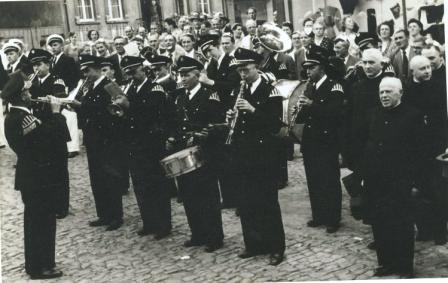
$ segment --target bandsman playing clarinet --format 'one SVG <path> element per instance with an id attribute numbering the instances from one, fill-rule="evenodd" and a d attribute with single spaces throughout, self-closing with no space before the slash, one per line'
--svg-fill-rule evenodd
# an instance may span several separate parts
<path id="1" fill-rule="evenodd" d="M 127 125 L 127 142 L 130 152 L 130 169 L 133 186 L 143 224 L 142 229 L 138 231 L 138 235 L 143 236 L 154 234 L 156 241 L 165 237 L 171 232 L 171 209 L 169 191 L 166 187 L 166 182 L 159 161 L 165 155 L 165 145 L 164 132 L 166 128 L 167 114 L 167 97 L 162 86 L 151 81 L 147 76 L 143 65 L 144 59 L 140 57 L 127 56 L 121 61 L 121 66 L 126 75 L 132 78 L 133 82 L 131 86 L 132 91 L 128 92 L 129 109 L 124 112 Z"/>
<path id="2" fill-rule="evenodd" d="M 199 81 L 200 73 L 204 67 L 199 61 L 182 55 L 177 62 L 178 70 L 184 87 L 177 89 L 176 94 L 174 120 L 171 124 L 171 134 L 167 141 L 167 150 L 182 149 L 202 142 L 199 133 L 210 124 L 225 121 L 218 94 L 203 86 Z M 184 247 L 201 246 L 206 245 L 205 252 L 213 252 L 223 246 L 223 233 L 218 184 L 216 173 L 207 165 L 178 177 L 178 184 L 191 232 L 191 239 L 184 243 Z M 209 141 L 205 143 L 214 143 Z"/>
<path id="3" fill-rule="evenodd" d="M 282 125 L 282 98 L 277 89 L 259 75 L 259 66 L 263 57 L 251 50 L 239 48 L 234 52 L 238 71 L 243 81 L 240 87 L 234 90 L 231 95 L 235 101 L 235 109 L 227 111 L 227 119 L 230 124 L 233 119 L 237 119 L 228 136 L 227 143 L 235 147 L 235 162 L 240 191 L 239 209 L 245 246 L 245 251 L 239 254 L 239 258 L 248 258 L 262 254 L 270 254 L 269 265 L 277 265 L 283 261 L 285 246 L 285 237 L 278 197 L 276 182 L 276 176 L 273 172 L 276 165 L 276 142 L 274 134 L 278 133 Z"/>

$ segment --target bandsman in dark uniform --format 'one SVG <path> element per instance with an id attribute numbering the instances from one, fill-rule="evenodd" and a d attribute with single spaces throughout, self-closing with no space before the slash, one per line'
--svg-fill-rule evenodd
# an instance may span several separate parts
<path id="1" fill-rule="evenodd" d="M 210 124 L 223 122 L 224 118 L 222 107 L 217 93 L 202 85 L 199 81 L 199 76 L 203 66 L 199 61 L 182 55 L 177 62 L 178 70 L 184 87 L 176 90 L 175 111 L 172 116 L 174 117 L 171 134 L 167 142 L 167 149 L 182 149 L 197 144 L 196 133 L 200 132 Z M 218 184 L 216 175 L 211 166 L 206 165 L 196 170 L 178 177 L 178 184 L 191 232 L 191 239 L 184 243 L 185 247 L 206 245 L 205 252 L 213 252 L 223 246 L 223 233 Z M 204 144 L 203 151 L 208 150 Z"/>
<path id="2" fill-rule="evenodd" d="M 401 102 L 401 97 L 403 93 L 401 81 L 396 78 L 384 78 L 381 82 L 379 88 L 379 95 L 382 106 L 371 111 L 365 128 L 368 136 L 362 159 L 361 173 L 365 188 L 371 192 L 369 200 L 372 204 L 371 219 L 379 267 L 375 271 L 374 276 L 385 276 L 396 274 L 403 278 L 411 278 L 413 274 L 414 244 L 414 230 L 411 193 L 413 184 L 418 178 L 423 140 L 423 118 L 420 112 L 414 108 Z"/>
<path id="3" fill-rule="evenodd" d="M 262 56 L 251 50 L 239 48 L 235 52 L 236 64 L 242 79 L 241 86 L 235 89 L 231 94 L 236 104 L 237 113 L 232 110 L 227 111 L 227 117 L 229 124 L 238 112 L 238 118 L 228 141 L 235 148 L 235 165 L 240 188 L 238 205 L 242 227 L 245 246 L 245 250 L 238 257 L 247 258 L 262 254 L 270 254 L 269 265 L 278 265 L 284 259 L 285 243 L 285 237 L 278 197 L 278 191 L 276 185 L 276 177 L 273 171 L 276 166 L 277 150 L 273 147 L 277 144 L 273 134 L 278 133 L 282 125 L 282 98 L 277 89 L 259 75 L 259 65 L 262 60 Z"/>
<path id="4" fill-rule="evenodd" d="M 84 123 L 83 129 L 84 137 L 84 143 L 86 147 L 90 178 L 98 219 L 89 223 L 92 227 L 108 225 L 106 231 L 116 230 L 122 225 L 123 221 L 122 195 L 123 185 L 123 179 L 120 162 L 123 160 L 120 154 L 127 149 L 124 143 L 124 122 L 122 118 L 114 116 L 108 111 L 108 107 L 111 103 L 111 93 L 108 91 L 113 83 L 101 74 L 101 59 L 91 55 L 83 55 L 79 57 L 81 70 L 92 83 L 86 93 L 82 98 L 80 108 L 78 112 Z"/>
<path id="5" fill-rule="evenodd" d="M 51 54 L 45 50 L 39 49 L 30 49 L 29 59 L 32 64 L 34 69 L 37 74 L 32 82 L 32 86 L 29 90 L 33 99 L 41 98 L 50 95 L 57 97 L 66 97 L 65 86 L 63 80 L 52 74 L 50 74 L 50 66 Z M 54 149 L 54 153 L 59 156 L 57 170 L 52 173 L 59 178 L 58 200 L 57 204 L 58 208 L 56 217 L 59 219 L 64 218 L 68 215 L 70 190 L 69 185 L 68 158 L 67 144 L 66 144 Z M 53 116 L 50 105 L 46 103 L 32 103 L 33 114 L 40 120 L 45 121 Z M 70 140 L 70 135 L 67 126 L 66 129 L 66 142 Z"/>
<path id="6" fill-rule="evenodd" d="M 416 185 L 419 192 L 417 196 L 416 223 L 418 232 L 417 237 L 417 241 L 427 241 L 432 240 L 438 245 L 443 245 L 447 243 L 447 222 L 445 212 L 447 204 L 447 189 L 442 176 L 442 172 L 439 162 L 434 158 L 445 151 L 448 146 L 446 138 L 447 122 L 447 95 L 443 86 L 436 79 L 432 77 L 432 71 L 430 61 L 425 56 L 417 55 L 410 60 L 410 67 L 412 75 L 411 79 L 407 82 L 402 101 L 417 109 L 423 114 L 425 126 L 425 133 L 424 137 L 425 153 L 423 157 L 423 165 L 419 173 L 420 177 Z"/>
<path id="7" fill-rule="evenodd" d="M 169 192 L 166 187 L 166 182 L 159 162 L 165 155 L 165 145 L 164 132 L 166 128 L 167 114 L 166 95 L 162 86 L 151 81 L 146 75 L 143 64 L 144 59 L 140 57 L 127 56 L 122 59 L 121 66 L 125 73 L 133 79 L 132 91 L 127 98 L 129 102 L 129 108 L 126 114 L 128 144 L 130 151 L 130 169 L 133 186 L 143 224 L 143 228 L 137 232 L 141 236 L 155 234 L 155 239 L 161 239 L 167 236 L 171 230 L 171 209 Z"/>
<path id="8" fill-rule="evenodd" d="M 80 78 L 79 70 L 73 58 L 64 54 L 64 38 L 57 34 L 51 34 L 47 39 L 47 45 L 51 47 L 53 55 L 53 57 L 51 60 L 51 73 L 57 76 L 63 80 L 67 86 L 70 92 L 76 87 L 78 82 Z"/>
<path id="9" fill-rule="evenodd" d="M 8 74 L 19 71 L 19 70 L 23 72 L 24 74 L 29 75 L 33 73 L 33 69 L 31 64 L 30 64 L 28 59 L 23 53 L 22 55 L 22 50 L 20 46 L 19 45 L 14 43 L 9 42 L 5 44 L 4 43 L 3 50 L 4 54 L 5 54 L 8 61 L 7 69 L 6 70 Z"/>
<path id="10" fill-rule="evenodd" d="M 303 137 L 301 148 L 312 210 L 312 219 L 306 224 L 310 227 L 326 226 L 328 234 L 338 231 L 341 215 L 341 200 L 342 196 L 341 189 L 339 162 L 338 158 L 340 151 L 339 138 L 338 134 L 341 123 L 342 106 L 344 91 L 340 84 L 327 77 L 326 73 L 328 53 L 325 48 L 313 45 L 307 55 L 307 59 L 303 64 L 312 85 L 311 90 L 306 95 L 302 95 L 299 99 L 300 111 L 296 120 L 304 124 Z"/>
<path id="11" fill-rule="evenodd" d="M 51 115 L 45 120 L 40 120 L 31 113 L 30 104 L 31 96 L 28 91 L 24 75 L 20 72 L 16 72 L 11 75 L 0 96 L 11 105 L 5 120 L 5 133 L 8 143 L 17 156 L 15 189 L 20 191 L 24 205 L 24 237 L 25 259 L 25 271 L 33 279 L 45 279 L 61 277 L 63 273 L 55 268 L 55 250 L 57 199 L 57 192 L 60 188 L 58 178 L 55 174 L 59 169 L 58 155 L 53 149 L 66 145 L 66 131 L 65 118 L 59 113 L 61 105 L 56 98 L 51 98 Z"/>
<path id="12" fill-rule="evenodd" d="M 147 59 L 150 64 L 150 67 L 154 75 L 153 83 L 161 85 L 164 89 L 168 96 L 177 88 L 177 84 L 175 79 L 171 73 L 170 70 L 171 59 L 169 57 L 156 55 L 152 55 Z"/>

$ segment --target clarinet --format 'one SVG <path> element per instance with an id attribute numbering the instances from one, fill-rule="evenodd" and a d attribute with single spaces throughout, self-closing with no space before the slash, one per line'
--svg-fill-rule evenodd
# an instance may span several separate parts
<path id="1" fill-rule="evenodd" d="M 234 131 L 237 121 L 239 112 L 236 105 L 238 100 L 238 99 L 242 98 L 244 92 L 246 87 L 246 82 L 243 80 L 242 79 L 240 89 L 237 97 L 236 100 L 233 110 L 235 113 L 235 115 L 232 120 L 229 121 L 230 130 L 229 131 L 225 144 L 228 145 L 232 144 Z"/>
<path id="2" fill-rule="evenodd" d="M 300 98 L 296 104 L 296 108 L 291 116 L 291 118 L 290 122 L 288 126 L 288 133 L 291 134 L 295 124 L 295 122 L 298 116 L 303 108 L 303 106 L 304 105 L 300 104 Z M 308 85 L 307 85 L 305 90 L 303 90 L 302 95 L 303 95 L 309 98 L 311 97 L 311 93 L 308 93 Z M 310 82 L 309 80 L 305 83 L 310 84 Z"/>

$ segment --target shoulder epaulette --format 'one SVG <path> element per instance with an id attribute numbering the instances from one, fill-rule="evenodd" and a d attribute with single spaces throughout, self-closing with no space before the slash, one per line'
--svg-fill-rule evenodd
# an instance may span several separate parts
<path id="1" fill-rule="evenodd" d="M 337 92 L 335 91 L 339 92 L 344 93 L 343 87 L 338 83 L 335 83 L 331 90 L 331 92 Z"/>
<path id="2" fill-rule="evenodd" d="M 41 121 L 34 116 L 30 114 L 28 115 L 26 115 L 22 121 L 23 136 L 24 135 L 26 135 L 38 127 L 41 123 Z"/>
<path id="3" fill-rule="evenodd" d="M 269 97 L 282 97 L 281 93 L 279 91 L 276 87 L 273 87 L 270 93 Z"/>
<path id="4" fill-rule="evenodd" d="M 281 65 L 280 63 L 279 70 L 287 70 L 287 68 L 285 64 L 283 62 Z"/>
<path id="5" fill-rule="evenodd" d="M 261 73 L 261 75 L 268 83 L 272 83 L 272 82 L 276 81 L 276 78 L 274 74 L 270 72 L 264 72 L 266 73 Z"/>
<path id="6" fill-rule="evenodd" d="M 176 89 L 178 89 L 183 88 L 183 83 L 182 82 L 178 82 L 176 85 Z"/>
<path id="7" fill-rule="evenodd" d="M 65 86 L 65 84 L 63 80 L 59 78 L 57 78 L 54 82 L 54 84 Z"/>
<path id="8" fill-rule="evenodd" d="M 232 58 L 229 64 L 230 67 L 237 65 L 237 60 L 234 58 Z"/>
<path id="9" fill-rule="evenodd" d="M 394 69 L 392 65 L 388 65 L 384 71 L 384 73 L 388 74 L 389 75 L 395 76 L 396 74 Z"/>
<path id="10" fill-rule="evenodd" d="M 158 91 L 165 92 L 162 86 L 160 85 L 156 85 L 152 87 L 151 90 L 151 91 L 155 92 L 153 91 Z"/>
<path id="11" fill-rule="evenodd" d="M 209 98 L 209 100 L 214 100 L 219 102 L 221 101 L 217 93 L 218 92 L 215 92 L 211 94 Z"/>

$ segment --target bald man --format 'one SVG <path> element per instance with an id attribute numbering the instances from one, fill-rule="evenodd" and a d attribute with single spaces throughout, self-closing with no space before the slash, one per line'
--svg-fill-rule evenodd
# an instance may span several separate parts
<path id="1" fill-rule="evenodd" d="M 379 98 L 381 106 L 371 110 L 367 122 L 366 133 L 367 139 L 363 153 L 364 157 L 360 169 L 362 179 L 371 204 L 371 221 L 376 247 L 378 266 L 373 275 L 380 277 L 395 274 L 403 278 L 413 278 L 414 240 L 414 231 L 412 213 L 411 191 L 415 178 L 418 174 L 420 150 L 423 127 L 423 118 L 419 111 L 401 102 L 403 92 L 401 80 L 395 78 L 383 78 L 379 86 Z"/>
<path id="2" fill-rule="evenodd" d="M 447 125 L 446 98 L 447 98 L 444 86 L 438 81 L 433 79 L 431 64 L 430 60 L 424 56 L 416 55 L 410 62 L 410 67 L 412 75 L 412 79 L 407 83 L 405 95 L 403 101 L 411 105 L 423 112 L 425 125 L 424 145 L 425 149 L 424 164 L 419 174 L 420 178 L 417 186 L 419 193 L 417 197 L 418 209 L 416 209 L 416 221 L 418 232 L 417 237 L 417 241 L 433 241 L 437 245 L 443 245 L 447 243 L 447 232 L 446 228 L 447 220 L 444 214 L 444 210 L 447 205 L 446 199 L 447 197 L 446 186 L 441 174 L 441 166 L 435 159 L 436 156 L 444 152 L 448 145 L 446 134 Z"/>
<path id="3" fill-rule="evenodd" d="M 243 48 L 252 50 L 253 49 L 253 45 L 252 40 L 256 35 L 257 26 L 257 22 L 254 20 L 250 19 L 246 21 L 246 28 L 249 34 L 245 36 L 242 38 L 240 47 Z"/>
<path id="4" fill-rule="evenodd" d="M 354 83 L 349 89 L 347 97 L 348 101 L 348 106 L 344 133 L 345 139 L 343 143 L 343 156 L 346 164 L 353 172 L 352 176 L 356 181 L 360 185 L 359 172 L 359 166 L 363 157 L 362 152 L 366 142 L 365 127 L 365 123 L 368 111 L 381 105 L 378 95 L 380 82 L 385 77 L 390 75 L 383 69 L 381 62 L 383 58 L 381 52 L 377 49 L 366 49 L 362 55 L 362 67 L 364 75 L 362 79 Z M 363 196 L 364 200 L 363 219 L 366 224 L 370 223 L 369 216 L 370 210 L 370 203 L 367 198 L 367 196 Z"/>

